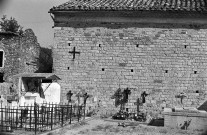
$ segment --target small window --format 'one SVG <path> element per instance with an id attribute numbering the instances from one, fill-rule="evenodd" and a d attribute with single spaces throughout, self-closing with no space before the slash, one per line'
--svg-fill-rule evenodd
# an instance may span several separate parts
<path id="1" fill-rule="evenodd" d="M 44 79 L 43 78 L 42 83 L 52 83 L 52 80 L 50 79 Z"/>
<path id="2" fill-rule="evenodd" d="M 0 73 L 0 83 L 3 83 L 4 81 L 4 73 Z"/>
<path id="3" fill-rule="evenodd" d="M 1 69 L 4 65 L 4 51 L 2 50 L 0 50 L 0 67 Z"/>

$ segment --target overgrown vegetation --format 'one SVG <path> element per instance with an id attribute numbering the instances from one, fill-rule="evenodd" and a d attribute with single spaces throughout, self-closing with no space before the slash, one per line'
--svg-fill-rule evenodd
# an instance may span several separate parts
<path id="1" fill-rule="evenodd" d="M 20 35 L 23 34 L 23 27 L 20 25 L 18 23 L 15 18 L 11 17 L 10 18 L 9 20 L 6 15 L 2 15 L 4 16 L 2 17 L 0 23 L 1 31 L 6 32 L 11 32 L 16 33 Z"/>
<path id="2" fill-rule="evenodd" d="M 39 57 L 36 57 L 34 61 L 30 63 L 25 63 L 28 65 L 34 65 L 38 67 L 37 73 L 52 73 L 53 62 L 52 53 L 52 49 L 48 48 L 40 47 L 40 52 Z M 0 21 L 0 31 L 5 32 L 10 32 L 15 33 L 19 35 L 22 35 L 24 31 L 23 32 L 23 27 L 20 25 L 18 23 L 15 18 L 11 17 L 8 19 L 6 15 L 3 15 L 3 16 Z"/>

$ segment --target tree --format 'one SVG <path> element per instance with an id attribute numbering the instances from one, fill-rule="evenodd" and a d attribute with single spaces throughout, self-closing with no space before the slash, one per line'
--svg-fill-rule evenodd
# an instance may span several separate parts
<path id="1" fill-rule="evenodd" d="M 17 33 L 21 35 L 23 32 L 23 27 L 19 25 L 15 18 L 11 17 L 10 19 L 7 19 L 6 15 L 2 15 L 4 16 L 2 17 L 0 22 L 1 30 L 4 32 L 10 32 Z"/>

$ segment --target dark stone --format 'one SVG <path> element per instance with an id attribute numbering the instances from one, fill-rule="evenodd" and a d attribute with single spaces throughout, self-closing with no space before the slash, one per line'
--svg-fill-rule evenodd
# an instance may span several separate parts
<path id="1" fill-rule="evenodd" d="M 89 33 L 84 33 L 85 38 L 86 37 L 90 37 L 92 35 Z"/>
<path id="2" fill-rule="evenodd" d="M 122 67 L 126 67 L 127 63 L 119 63 L 119 66 Z"/>
<path id="3" fill-rule="evenodd" d="M 123 39 L 124 35 L 124 33 L 119 33 L 120 40 L 121 39 Z"/>
<path id="4" fill-rule="evenodd" d="M 154 83 L 162 83 L 164 81 L 160 80 L 154 80 Z"/>

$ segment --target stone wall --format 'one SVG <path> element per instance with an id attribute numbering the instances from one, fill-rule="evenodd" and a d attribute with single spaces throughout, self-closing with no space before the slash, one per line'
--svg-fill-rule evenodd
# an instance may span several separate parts
<path id="1" fill-rule="evenodd" d="M 31 63 L 31 61 L 35 61 L 35 57 L 39 57 L 39 51 L 40 47 L 36 37 L 31 29 L 26 29 L 28 30 L 25 30 L 22 36 L 13 35 L 7 34 L 1 34 L 0 37 L 0 49 L 3 50 L 5 55 L 4 60 L 4 67 L 2 68 L 0 68 L 0 72 L 3 73 L 4 73 L 4 79 L 7 83 L 10 80 L 11 76 L 12 76 L 19 73 L 28 72 L 34 72 L 39 68 L 35 65 L 29 65 L 26 63 Z"/>
<path id="2" fill-rule="evenodd" d="M 80 28 L 60 27 L 55 27 L 53 58 L 54 56 L 54 72 L 62 79 L 60 82 L 61 86 L 62 102 L 66 102 L 66 93 L 70 90 L 75 93 L 79 91 L 86 91 L 94 97 L 101 101 L 102 105 L 109 108 L 115 108 L 114 103 L 114 99 L 110 99 L 118 88 L 124 89 L 128 87 L 131 91 L 131 95 L 129 97 L 129 102 L 126 107 L 130 107 L 129 111 L 135 111 L 136 107 L 135 103 L 144 91 L 149 94 L 146 98 L 146 102 L 143 106 L 143 109 L 148 111 L 160 113 L 161 110 L 165 107 L 171 107 L 180 105 L 180 99 L 175 96 L 184 91 L 188 95 L 183 101 L 183 105 L 197 107 L 205 101 L 207 96 L 207 83 L 206 85 L 207 77 L 206 73 L 207 61 L 207 29 L 161 28 L 140 28 L 134 27 L 128 28 L 112 29 L 101 27 Z M 68 52 L 73 50 L 74 46 L 80 54 L 76 54 L 73 61 L 73 55 Z M 94 105 L 93 97 L 87 103 Z"/>
<path id="3" fill-rule="evenodd" d="M 20 73 L 26 72 L 30 72 L 33 73 L 38 70 L 39 67 L 38 67 L 37 63 L 34 62 L 37 62 L 37 58 L 39 58 L 40 50 L 40 46 L 37 40 L 37 38 L 34 33 L 32 29 L 26 29 L 21 39 L 21 44 L 22 46 L 21 51 L 22 49 L 20 56 L 21 62 Z"/>
<path id="4" fill-rule="evenodd" d="M 10 35 L 1 35 L 0 48 L 0 49 L 4 51 L 4 65 L 1 69 L 0 67 L 0 72 L 4 74 L 4 80 L 7 81 L 8 81 L 9 76 L 13 75 L 18 73 L 19 69 L 19 64 L 20 66 L 19 59 L 19 52 L 20 48 L 19 43 L 20 41 L 18 36 Z"/>

